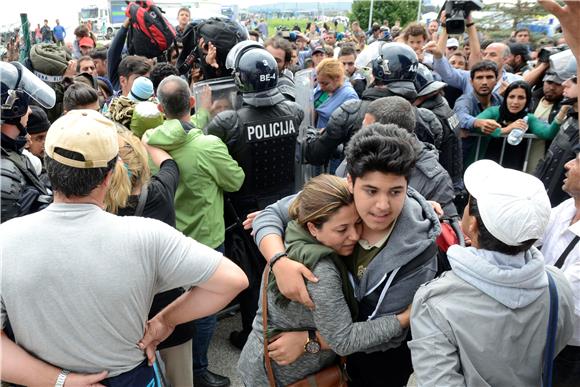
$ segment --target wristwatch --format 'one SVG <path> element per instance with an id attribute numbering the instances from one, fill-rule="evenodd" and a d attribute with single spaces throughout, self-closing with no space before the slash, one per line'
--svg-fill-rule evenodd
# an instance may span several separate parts
<path id="1" fill-rule="evenodd" d="M 315 354 L 319 352 L 321 348 L 319 341 L 317 339 L 315 330 L 308 330 L 308 339 L 304 347 L 305 351 L 305 352 L 313 354 Z"/>
<path id="2" fill-rule="evenodd" d="M 66 379 L 70 371 L 63 369 L 62 369 L 59 374 L 55 384 L 55 387 L 63 387 Z"/>

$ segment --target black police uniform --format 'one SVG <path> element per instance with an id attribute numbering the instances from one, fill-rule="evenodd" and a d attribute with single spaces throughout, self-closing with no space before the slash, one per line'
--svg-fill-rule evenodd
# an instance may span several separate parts
<path id="1" fill-rule="evenodd" d="M 239 111 L 226 111 L 219 114 L 211 121 L 207 128 L 209 134 L 215 135 L 225 142 L 231 155 L 244 171 L 246 177 L 241 189 L 237 192 L 229 195 L 238 216 L 243 219 L 248 213 L 259 210 L 276 201 L 295 192 L 295 161 L 296 147 L 300 124 L 304 116 L 304 112 L 297 103 L 288 100 L 276 89 L 270 95 L 265 106 L 263 100 L 252 98 L 244 98 L 244 103 Z M 252 323 L 256 313 L 260 291 L 260 278 L 266 262 L 252 244 L 246 247 L 254 256 L 251 262 L 244 262 L 242 266 L 250 282 L 249 286 L 239 297 L 242 316 L 242 333 L 237 336 L 232 335 L 232 341 L 238 346 L 243 345 L 252 328 Z M 228 248 L 228 238 L 226 238 L 226 251 Z M 234 246 L 241 243 L 231 242 Z"/>
<path id="2" fill-rule="evenodd" d="M 234 204 L 240 216 L 244 215 L 252 211 L 258 210 L 287 195 L 294 193 L 294 174 L 296 141 L 299 133 L 299 127 L 304 115 L 299 105 L 286 99 L 277 91 L 271 98 L 272 104 L 263 106 L 252 105 L 252 99 L 244 98 L 244 103 L 239 111 L 227 111 L 219 113 L 209 124 L 207 128 L 208 134 L 214 135 L 220 138 L 227 144 L 229 152 L 242 168 L 246 176 L 244 183 L 238 192 L 231 194 Z"/>
<path id="3" fill-rule="evenodd" d="M 21 150 L 23 144 L 19 144 L 18 140 L 13 140 L 2 134 L 2 141 L 0 163 L 1 211 L 0 224 L 13 218 L 23 216 L 37 211 L 43 208 L 51 202 L 52 198 L 50 193 L 46 187 L 40 180 L 27 156 L 23 154 Z"/>
<path id="4" fill-rule="evenodd" d="M 433 97 L 425 101 L 419 106 L 430 111 L 436 115 L 442 126 L 443 134 L 440 148 L 439 161 L 442 166 L 447 170 L 452 180 L 456 191 L 460 191 L 463 186 L 462 180 L 463 174 L 463 165 L 461 143 L 459 139 L 459 121 L 456 114 L 450 107 L 443 95 L 438 94 Z"/>
<path id="5" fill-rule="evenodd" d="M 342 144 L 345 146 L 353 135 L 362 127 L 362 123 L 370 102 L 380 98 L 398 95 L 390 90 L 386 87 L 371 87 L 363 92 L 362 100 L 352 100 L 344 102 L 331 116 L 325 130 L 320 137 L 311 140 L 303 144 L 303 156 L 304 162 L 315 165 L 321 165 L 327 162 L 337 147 Z M 442 129 L 441 124 L 435 115 L 426 109 L 420 108 L 415 108 L 416 116 L 416 122 L 415 133 L 421 141 L 433 144 L 437 147 L 441 144 Z"/>
<path id="6" fill-rule="evenodd" d="M 239 299 L 242 315 L 242 332 L 233 332 L 229 340 L 238 347 L 243 346 L 252 328 L 252 323 L 256 313 L 260 291 L 260 279 L 266 262 L 247 232 L 240 227 L 240 218 L 244 218 L 250 212 L 262 209 L 273 202 L 294 192 L 296 143 L 304 113 L 298 104 L 287 100 L 277 87 L 279 80 L 276 61 L 262 46 L 250 41 L 245 41 L 237 44 L 228 54 L 225 66 L 232 71 L 236 85 L 242 96 L 242 107 L 236 111 L 225 111 L 218 114 L 207 126 L 207 132 L 220 138 L 225 142 L 231 155 L 243 169 L 246 177 L 241 189 L 226 199 L 226 218 L 233 218 L 234 222 L 229 233 L 226 237 L 226 253 L 239 262 L 249 281 L 249 287 L 241 293 Z"/>
<path id="7" fill-rule="evenodd" d="M 534 173 L 544 184 L 553 207 L 558 205 L 570 197 L 567 193 L 562 190 L 563 182 L 566 173 L 564 165 L 576 156 L 576 147 L 579 141 L 578 112 L 571 109 L 566 120 L 562 124 L 559 131 L 553 140 L 543 160 L 541 160 Z"/>
<path id="8" fill-rule="evenodd" d="M 278 83 L 278 88 L 280 92 L 287 100 L 292 101 L 296 101 L 296 90 L 292 72 L 285 68 L 279 76 Z"/>

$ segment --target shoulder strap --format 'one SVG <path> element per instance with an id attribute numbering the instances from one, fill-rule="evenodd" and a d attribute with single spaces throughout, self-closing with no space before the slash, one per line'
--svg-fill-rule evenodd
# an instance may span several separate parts
<path id="1" fill-rule="evenodd" d="M 549 283 L 550 303 L 550 309 L 549 316 L 546 339 L 546 344 L 544 352 L 543 379 L 542 387 L 552 387 L 552 382 L 553 362 L 555 355 L 555 344 L 558 319 L 558 312 L 559 306 L 557 289 L 552 275 L 547 271 L 546 271 Z"/>
<path id="2" fill-rule="evenodd" d="M 145 183 L 142 187 L 141 190 L 136 208 L 134 215 L 135 216 L 142 216 L 147 200 L 148 194 L 148 187 L 149 183 Z"/>
<path id="3" fill-rule="evenodd" d="M 272 368 L 271 361 L 268 350 L 268 332 L 267 303 L 268 305 L 267 297 L 268 277 L 269 279 L 270 266 L 271 265 L 267 264 L 264 271 L 262 289 L 262 318 L 263 330 L 264 360 L 270 387 L 276 387 L 275 379 Z"/>
<path id="4" fill-rule="evenodd" d="M 580 236 L 575 236 L 563 252 L 557 261 L 554 265 L 556 267 L 560 269 L 563 265 L 567 257 L 580 240 Z"/>

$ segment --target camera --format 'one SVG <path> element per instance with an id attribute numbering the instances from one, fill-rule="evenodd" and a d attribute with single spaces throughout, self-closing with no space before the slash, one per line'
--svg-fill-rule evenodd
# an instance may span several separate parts
<path id="1" fill-rule="evenodd" d="M 443 8 L 446 13 L 446 29 L 449 35 L 460 34 L 465 33 L 465 20 L 469 15 L 471 11 L 481 10 L 483 7 L 482 1 L 478 0 L 447 0 L 445 3 Z"/>
<path id="2" fill-rule="evenodd" d="M 297 35 L 295 31 L 290 31 L 285 27 L 279 27 L 277 33 L 277 35 L 291 42 L 295 42 L 297 38 Z"/>

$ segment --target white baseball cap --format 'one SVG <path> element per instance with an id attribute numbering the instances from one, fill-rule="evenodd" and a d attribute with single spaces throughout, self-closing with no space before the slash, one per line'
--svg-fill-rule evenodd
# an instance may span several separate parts
<path id="1" fill-rule="evenodd" d="M 528 240 L 541 238 L 550 219 L 551 205 L 544 186 L 540 180 L 533 176 L 516 170 L 505 168 L 490 160 L 479 160 L 469 166 L 464 174 L 464 183 L 470 195 L 477 199 L 477 203 L 480 215 L 486 229 L 497 239 L 510 246 L 518 246 Z"/>
<path id="2" fill-rule="evenodd" d="M 454 47 L 459 47 L 459 41 L 455 38 L 451 38 L 447 40 L 446 46 L 447 48 Z"/>

